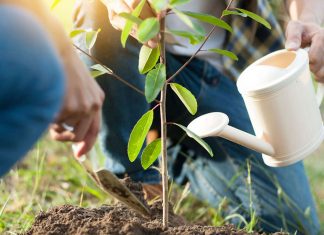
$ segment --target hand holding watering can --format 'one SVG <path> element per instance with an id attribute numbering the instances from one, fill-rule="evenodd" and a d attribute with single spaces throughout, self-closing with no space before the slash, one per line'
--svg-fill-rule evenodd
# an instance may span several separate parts
<path id="1" fill-rule="evenodd" d="M 263 160 L 267 165 L 275 167 L 286 166 L 297 162 L 303 159 L 319 147 L 324 138 L 324 129 L 319 108 L 324 92 L 323 86 L 319 84 L 316 98 L 309 66 L 309 60 L 307 51 L 303 49 L 295 51 L 280 50 L 270 54 L 258 60 L 248 67 L 240 76 L 237 83 L 238 89 L 242 95 L 250 117 L 256 136 L 244 132 L 228 125 L 229 120 L 226 114 L 220 113 L 210 113 L 199 117 L 189 124 L 188 128 L 201 137 L 219 136 L 262 153 Z"/>

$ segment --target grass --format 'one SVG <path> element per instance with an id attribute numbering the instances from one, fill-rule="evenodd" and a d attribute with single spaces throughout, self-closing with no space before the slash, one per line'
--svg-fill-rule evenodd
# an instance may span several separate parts
<path id="1" fill-rule="evenodd" d="M 66 204 L 88 207 L 97 207 L 104 203 L 109 204 L 113 203 L 113 199 L 109 197 L 96 186 L 88 177 L 81 166 L 73 159 L 69 145 L 53 142 L 44 137 L 28 155 L 15 169 L 11 170 L 7 176 L 0 181 L 0 233 L 15 234 L 26 231 L 33 221 L 35 216 L 41 211 L 45 211 L 51 207 Z M 223 218 L 221 214 L 222 209 L 222 205 L 217 208 L 211 208 L 198 201 L 193 197 L 182 191 L 178 187 L 173 187 L 172 200 L 175 204 L 176 209 L 178 213 L 183 215 L 189 221 L 198 221 L 207 224 L 218 226 L 224 224 L 228 218 Z M 324 159 L 320 157 L 324 151 L 324 144 L 314 155 L 306 160 L 306 167 L 314 194 L 317 201 L 319 216 L 324 227 L 324 170 Z M 178 204 L 179 200 L 182 204 Z"/>
<path id="2" fill-rule="evenodd" d="M 321 224 L 321 233 L 319 234 L 324 234 L 324 155 L 323 157 L 324 151 L 324 144 L 322 144 L 320 148 L 310 157 L 305 161 L 305 165 L 307 173 L 309 177 L 310 183 L 312 190 L 317 206 L 318 213 Z"/>
<path id="3" fill-rule="evenodd" d="M 91 182 L 84 171 L 71 156 L 71 152 L 68 146 L 52 142 L 53 141 L 44 140 L 39 142 L 26 158 L 0 182 L 0 232 L 9 231 L 13 234 L 25 231 L 31 224 L 36 214 L 51 207 L 58 205 L 67 204 L 87 206 L 98 206 L 104 203 L 111 203 L 111 199 L 106 197 L 106 195 Z"/>

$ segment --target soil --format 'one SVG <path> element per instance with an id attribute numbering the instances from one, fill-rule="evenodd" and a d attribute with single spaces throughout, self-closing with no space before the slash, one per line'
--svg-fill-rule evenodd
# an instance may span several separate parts
<path id="1" fill-rule="evenodd" d="M 69 234 L 114 235 L 191 235 L 211 235 L 218 234 L 225 235 L 229 234 L 236 235 L 242 235 L 249 234 L 244 231 L 235 229 L 233 225 L 229 225 L 218 227 L 186 224 L 183 218 L 170 212 L 169 219 L 169 227 L 166 231 L 162 227 L 162 210 L 161 201 L 156 201 L 148 207 L 151 209 L 151 218 L 147 218 L 143 217 L 134 211 L 119 203 L 115 205 L 104 205 L 98 208 L 83 208 L 70 205 L 65 205 L 52 208 L 46 212 L 42 212 L 36 217 L 33 226 L 24 234 L 28 235 L 37 234 L 45 234 L 56 235 Z M 144 202 L 144 199 L 141 185 L 132 183 L 128 180 L 123 182 Z M 251 233 L 255 235 L 260 233 Z M 282 234 L 277 232 L 277 235 Z"/>

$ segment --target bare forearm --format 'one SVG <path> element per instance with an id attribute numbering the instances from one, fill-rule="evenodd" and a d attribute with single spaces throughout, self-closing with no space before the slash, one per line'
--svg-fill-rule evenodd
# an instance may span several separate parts
<path id="1" fill-rule="evenodd" d="M 323 12 L 324 8 L 324 1 L 322 0 L 286 0 L 287 7 L 289 11 L 290 16 L 292 20 L 299 20 L 304 22 L 320 24 L 321 26 L 324 22 L 324 16 Z"/>

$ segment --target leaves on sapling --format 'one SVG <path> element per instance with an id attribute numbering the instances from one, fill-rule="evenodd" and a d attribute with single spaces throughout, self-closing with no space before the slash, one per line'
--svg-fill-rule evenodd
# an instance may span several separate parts
<path id="1" fill-rule="evenodd" d="M 156 65 L 155 68 L 150 71 L 149 72 L 146 77 L 145 88 L 145 96 L 148 103 L 152 102 L 157 97 L 161 90 L 166 80 L 166 68 L 164 64 L 159 63 L 159 64 Z"/>
<path id="2" fill-rule="evenodd" d="M 222 13 L 222 18 L 223 16 L 234 15 L 238 15 L 243 17 L 247 17 L 247 15 L 243 13 L 237 11 L 229 10 L 224 10 Z"/>
<path id="3" fill-rule="evenodd" d="M 52 5 L 51 3 L 50 9 L 52 10 L 63 0 L 53 0 Z"/>
<path id="4" fill-rule="evenodd" d="M 197 107 L 198 107 L 196 99 L 192 93 L 187 89 L 179 84 L 175 83 L 171 83 L 170 85 L 172 89 L 176 94 L 182 102 L 189 112 L 193 115 L 197 112 Z"/>
<path id="5" fill-rule="evenodd" d="M 126 19 L 127 20 L 128 20 L 136 24 L 141 24 L 143 20 L 138 17 L 135 16 L 129 13 L 124 12 L 122 13 L 121 13 L 118 15 Z"/>
<path id="6" fill-rule="evenodd" d="M 105 66 L 100 65 L 102 64 L 96 64 L 92 66 L 91 65 L 91 69 L 103 72 L 103 73 L 112 74 L 113 74 L 113 71 L 107 67 Z"/>
<path id="7" fill-rule="evenodd" d="M 177 126 L 179 127 L 186 132 L 189 137 L 192 138 L 198 143 L 208 152 L 211 157 L 213 157 L 213 152 L 211 148 L 204 140 L 194 133 L 184 126 L 176 123 L 172 123 L 172 124 Z"/>
<path id="8" fill-rule="evenodd" d="M 229 31 L 229 32 L 233 32 L 233 30 L 231 26 L 229 24 L 222 20 L 214 16 L 202 13 L 191 12 L 189 11 L 184 11 L 183 13 L 186 15 L 201 21 L 207 23 L 214 25 Z"/>
<path id="9" fill-rule="evenodd" d="M 238 11 L 228 10 L 224 10 L 222 14 L 223 16 L 232 15 L 238 15 L 244 17 L 248 17 L 265 26 L 266 28 L 271 29 L 271 26 L 269 22 L 260 16 L 250 11 L 244 9 L 238 8 L 234 8 Z"/>
<path id="10" fill-rule="evenodd" d="M 151 48 L 144 45 L 141 48 L 139 55 L 139 63 L 138 68 L 140 73 L 143 74 L 144 74 L 151 70 L 156 64 L 160 56 L 160 47 L 152 48 Z"/>
<path id="11" fill-rule="evenodd" d="M 86 30 L 82 29 L 74 29 L 76 30 L 72 30 L 69 35 L 71 39 L 72 38 L 73 38 L 81 34 L 86 32 Z"/>
<path id="12" fill-rule="evenodd" d="M 128 20 L 126 20 L 126 22 L 123 31 L 122 29 L 121 38 L 121 43 L 124 48 L 125 48 L 126 44 L 126 42 L 130 34 L 134 23 Z M 139 4 L 136 7 L 132 13 L 133 16 L 138 17 L 139 17 L 140 14 L 146 2 L 146 0 L 141 0 Z"/>
<path id="13" fill-rule="evenodd" d="M 188 3 L 190 0 L 170 0 L 169 5 L 170 3 L 170 8 L 172 8 L 176 6 Z"/>
<path id="14" fill-rule="evenodd" d="M 142 116 L 135 125 L 130 135 L 127 152 L 128 152 L 128 156 L 130 161 L 133 162 L 135 161 L 145 141 L 147 135 L 152 124 L 154 116 L 154 111 L 150 110 Z"/>
<path id="15" fill-rule="evenodd" d="M 155 37 L 156 37 L 159 32 L 160 28 L 160 24 L 157 18 L 155 18 L 151 17 L 153 18 L 148 18 L 143 21 L 139 26 L 137 34 L 138 39 L 141 43 L 145 43 Z"/>
<path id="16" fill-rule="evenodd" d="M 161 152 L 161 139 L 159 138 L 155 140 L 148 145 L 146 147 L 143 151 L 141 158 L 141 164 L 142 166 L 145 170 L 149 168 L 157 159 L 160 156 Z"/>
<path id="17" fill-rule="evenodd" d="M 206 37 L 187 31 L 170 30 L 169 30 L 172 34 L 177 36 L 182 37 L 189 39 L 190 44 L 194 45 L 202 42 L 205 38 Z"/>
<path id="18" fill-rule="evenodd" d="M 213 49 L 208 49 L 208 51 L 215 52 L 215 53 L 223 55 L 228 57 L 234 60 L 238 60 L 238 58 L 233 52 L 226 50 L 215 48 L 211 48 Z"/>
<path id="19" fill-rule="evenodd" d="M 150 2 L 150 6 L 157 12 L 155 13 L 159 13 L 163 10 L 167 9 L 167 1 L 165 0 L 151 0 Z"/>
<path id="20" fill-rule="evenodd" d="M 88 50 L 92 49 L 92 48 L 94 45 L 97 39 L 98 35 L 101 30 L 100 27 L 98 30 L 94 31 L 87 31 L 85 34 L 85 41 L 86 47 Z"/>
<path id="21" fill-rule="evenodd" d="M 258 22 L 266 27 L 266 28 L 271 29 L 271 27 L 270 23 L 260 16 L 254 13 L 244 9 L 238 8 L 234 8 L 241 12 L 245 14 L 249 17 Z"/>
<path id="22" fill-rule="evenodd" d="M 96 70 L 92 70 L 94 71 L 90 71 L 92 77 L 95 78 L 96 78 L 104 74 L 105 74 L 107 73 L 102 71 Z"/>
<path id="23" fill-rule="evenodd" d="M 195 31 L 198 34 L 202 36 L 205 36 L 206 33 L 203 27 L 197 22 L 193 21 L 185 14 L 181 11 L 178 10 L 174 8 L 173 11 L 179 18 L 184 23 L 189 27 Z"/>

